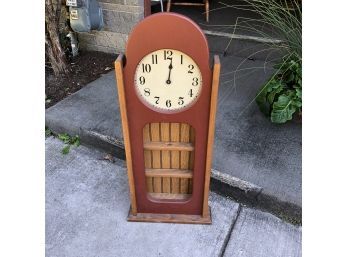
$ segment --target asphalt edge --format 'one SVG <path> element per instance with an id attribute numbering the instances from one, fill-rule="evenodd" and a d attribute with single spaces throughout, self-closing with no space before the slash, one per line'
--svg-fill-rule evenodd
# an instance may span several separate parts
<path id="1" fill-rule="evenodd" d="M 211 184 L 210 189 L 215 192 L 223 196 L 232 198 L 234 200 L 243 205 L 259 209 L 271 213 L 280 218 L 295 225 L 302 225 L 302 207 L 292 203 L 283 201 L 275 197 L 264 192 L 262 187 L 235 177 L 229 175 L 218 170 L 212 169 L 211 174 Z M 125 149 L 122 140 L 101 134 L 97 132 L 80 128 L 65 128 L 53 121 L 48 119 L 46 114 L 46 118 L 45 124 L 54 134 L 67 133 L 72 136 L 79 135 L 81 144 L 88 146 L 97 148 L 111 154 L 117 158 L 125 160 Z"/>

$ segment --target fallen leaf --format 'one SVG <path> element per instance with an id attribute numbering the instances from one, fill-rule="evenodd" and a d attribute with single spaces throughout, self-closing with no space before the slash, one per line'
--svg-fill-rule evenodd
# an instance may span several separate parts
<path id="1" fill-rule="evenodd" d="M 105 154 L 107 155 L 103 156 L 103 160 L 107 160 L 113 163 L 115 162 L 115 158 L 110 154 Z"/>

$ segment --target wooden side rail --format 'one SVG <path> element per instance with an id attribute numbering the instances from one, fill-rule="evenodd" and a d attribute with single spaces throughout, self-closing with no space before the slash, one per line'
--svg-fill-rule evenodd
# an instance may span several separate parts
<path id="1" fill-rule="evenodd" d="M 119 54 L 115 62 L 115 71 L 119 101 L 120 111 L 122 122 L 122 126 L 125 149 L 127 166 L 128 179 L 130 192 L 131 206 L 130 211 L 132 215 L 137 215 L 137 208 L 135 191 L 134 182 L 133 170 L 132 161 L 131 146 L 130 142 L 129 133 L 128 121 L 126 103 L 124 87 L 123 71 L 123 67 L 125 60 L 124 54 Z"/>

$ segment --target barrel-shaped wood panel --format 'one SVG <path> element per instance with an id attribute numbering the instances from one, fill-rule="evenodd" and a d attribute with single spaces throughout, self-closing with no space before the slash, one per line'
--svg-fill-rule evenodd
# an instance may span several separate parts
<path id="1" fill-rule="evenodd" d="M 173 199 L 186 199 L 192 192 L 194 153 L 195 131 L 189 124 L 183 123 L 151 123 L 144 126 L 143 131 L 144 153 L 146 184 L 148 193 L 153 197 Z"/>

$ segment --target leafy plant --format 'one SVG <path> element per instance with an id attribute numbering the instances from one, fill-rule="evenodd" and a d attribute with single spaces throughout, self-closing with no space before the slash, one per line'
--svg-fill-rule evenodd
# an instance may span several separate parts
<path id="1" fill-rule="evenodd" d="M 267 83 L 264 84 L 255 98 L 262 112 L 269 116 L 272 122 L 277 123 L 283 123 L 293 118 L 294 113 L 298 112 L 301 113 L 302 101 L 302 8 L 300 0 L 245 0 L 245 5 L 233 5 L 222 3 L 226 7 L 251 11 L 259 15 L 259 18 L 238 17 L 234 29 L 234 34 L 237 28 L 253 32 L 265 38 L 277 38 L 280 40 L 271 40 L 266 44 L 267 48 L 251 54 L 248 59 L 259 52 L 266 51 L 276 51 L 281 50 L 283 57 L 280 64 L 274 66 L 276 72 Z M 226 52 L 232 40 L 232 38 L 224 51 Z M 264 29 L 269 26 L 271 30 Z"/>
<path id="2" fill-rule="evenodd" d="M 289 58 L 282 63 L 274 67 L 278 70 L 262 88 L 256 98 L 256 101 L 260 108 L 260 109 L 265 115 L 270 116 L 272 122 L 277 123 L 285 123 L 286 121 L 291 120 L 295 112 L 301 113 L 302 101 L 302 73 L 301 60 L 295 57 L 296 58 Z"/>
<path id="3" fill-rule="evenodd" d="M 65 133 L 61 134 L 58 134 L 58 138 L 66 144 L 62 150 L 62 154 L 68 154 L 70 151 L 71 146 L 76 146 L 77 148 L 80 144 L 80 139 L 78 135 L 74 136 L 70 136 L 69 134 Z"/>

